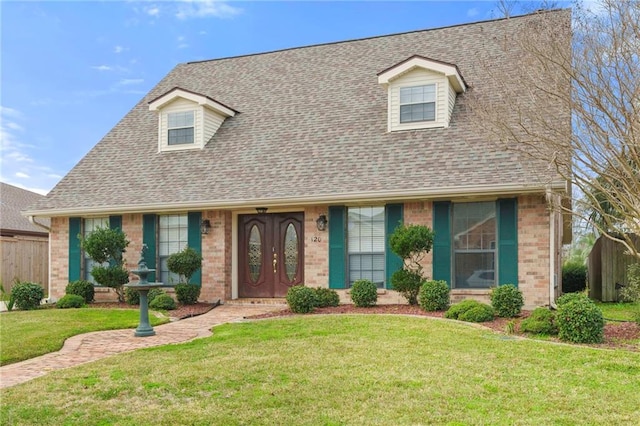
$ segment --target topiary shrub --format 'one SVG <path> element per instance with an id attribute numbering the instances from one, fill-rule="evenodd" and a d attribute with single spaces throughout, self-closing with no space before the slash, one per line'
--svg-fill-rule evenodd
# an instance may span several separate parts
<path id="1" fill-rule="evenodd" d="M 604 333 L 604 320 L 602 312 L 589 298 L 575 299 L 564 303 L 558 306 L 556 320 L 560 339 L 566 341 L 577 343 L 598 343 L 602 342 Z"/>
<path id="2" fill-rule="evenodd" d="M 422 274 L 418 271 L 406 269 L 400 269 L 393 273 L 391 277 L 391 282 L 393 289 L 399 292 L 404 297 L 405 297 L 410 305 L 418 305 L 418 296 L 423 280 Z"/>
<path id="3" fill-rule="evenodd" d="M 187 305 L 191 305 L 197 303 L 198 298 L 200 294 L 201 288 L 199 285 L 191 284 L 180 283 L 175 286 L 175 291 L 177 300 L 181 303 Z"/>
<path id="4" fill-rule="evenodd" d="M 587 267 L 583 263 L 573 262 L 568 262 L 562 266 L 562 289 L 564 293 L 579 292 L 586 289 Z"/>
<path id="5" fill-rule="evenodd" d="M 519 315 L 524 304 L 522 292 L 512 284 L 506 284 L 493 288 L 490 294 L 491 305 L 494 309 L 497 316 L 505 318 L 511 318 Z"/>
<path id="6" fill-rule="evenodd" d="M 326 307 L 335 307 L 339 305 L 340 299 L 338 294 L 334 289 L 324 288 L 319 287 L 314 289 L 316 296 L 316 306 L 321 308 Z"/>
<path id="7" fill-rule="evenodd" d="M 314 310 L 318 303 L 316 290 L 301 285 L 297 285 L 289 288 L 286 295 L 286 300 L 292 312 L 297 313 L 308 313 Z"/>
<path id="8" fill-rule="evenodd" d="M 418 305 L 418 295 L 422 284 L 424 280 L 423 269 L 421 262 L 424 257 L 432 248 L 434 234 L 428 226 L 414 224 L 412 225 L 398 225 L 388 239 L 391 251 L 403 259 L 403 269 L 395 272 L 391 277 L 391 284 L 393 288 L 406 298 L 410 305 Z"/>
<path id="9" fill-rule="evenodd" d="M 350 290 L 350 296 L 353 302 L 356 307 L 368 307 L 375 306 L 377 302 L 377 290 L 376 285 L 371 281 L 366 279 L 362 279 L 354 282 Z"/>
<path id="10" fill-rule="evenodd" d="M 86 303 L 90 303 L 94 301 L 95 291 L 94 285 L 90 282 L 85 280 L 78 280 L 69 283 L 64 290 L 67 295 L 77 295 L 82 297 Z"/>
<path id="11" fill-rule="evenodd" d="M 130 305 L 138 305 L 140 304 L 139 293 L 138 291 L 130 287 L 125 287 L 125 298 L 126 302 Z"/>
<path id="12" fill-rule="evenodd" d="M 44 298 L 44 290 L 39 284 L 28 282 L 19 282 L 13 286 L 11 293 L 11 297 L 14 301 L 16 308 L 23 310 L 30 310 L 37 309 L 40 305 L 41 300 Z"/>
<path id="13" fill-rule="evenodd" d="M 76 308 L 80 308 L 86 305 L 85 299 L 82 296 L 74 294 L 67 294 L 62 297 L 56 302 L 55 307 L 61 309 Z"/>
<path id="14" fill-rule="evenodd" d="M 450 302 L 450 290 L 446 281 L 440 280 L 430 280 L 421 285 L 419 295 L 419 303 L 422 309 L 426 311 L 439 311 L 448 309 Z"/>
<path id="15" fill-rule="evenodd" d="M 527 333 L 549 335 L 558 335 L 558 330 L 556 324 L 556 313 L 547 308 L 539 307 L 532 312 L 530 316 L 522 321 L 520 325 L 520 330 Z"/>
<path id="16" fill-rule="evenodd" d="M 462 321 L 478 323 L 480 322 L 493 321 L 495 313 L 493 308 L 489 305 L 483 303 L 479 303 L 478 306 L 473 307 L 459 315 L 458 320 Z"/>
<path id="17" fill-rule="evenodd" d="M 557 299 L 556 303 L 558 307 L 559 307 L 565 304 L 576 300 L 585 301 L 590 301 L 589 297 L 586 294 L 582 293 L 566 293 L 568 294 L 564 294 Z"/>
<path id="18" fill-rule="evenodd" d="M 181 251 L 170 255 L 167 259 L 167 266 L 170 272 L 178 274 L 181 280 L 180 282 L 188 284 L 192 276 L 197 270 L 201 268 L 202 260 L 201 254 L 191 247 L 186 247 Z"/>
<path id="19" fill-rule="evenodd" d="M 176 309 L 176 303 L 174 299 L 170 295 L 165 293 L 161 293 L 156 295 L 149 303 L 149 307 L 153 309 L 164 310 L 172 310 Z"/>
<path id="20" fill-rule="evenodd" d="M 480 305 L 480 302 L 472 299 L 467 299 L 451 306 L 445 313 L 445 318 L 452 319 L 459 319 L 459 316 L 467 311 Z"/>

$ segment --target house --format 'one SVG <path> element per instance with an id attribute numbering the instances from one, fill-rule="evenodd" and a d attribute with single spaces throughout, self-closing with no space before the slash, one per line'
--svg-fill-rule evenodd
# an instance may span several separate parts
<path id="1" fill-rule="evenodd" d="M 45 198 L 44 196 L 12 185 L 0 182 L 0 249 L 2 262 L 1 267 L 1 282 L 5 292 L 10 292 L 15 280 L 33 282 L 41 284 L 46 288 L 48 284 L 48 273 L 49 265 L 48 248 L 50 220 L 46 218 L 31 222 L 21 214 L 22 210 Z"/>
<path id="2" fill-rule="evenodd" d="M 570 10 L 558 10 L 517 17 L 227 58 L 179 64 L 146 95 L 52 190 L 45 200 L 29 208 L 25 215 L 51 218 L 51 295 L 60 298 L 68 281 L 90 277 L 91 263 L 81 251 L 78 237 L 101 225 L 123 229 L 131 243 L 125 257 L 129 268 L 135 267 L 142 244 L 148 245 L 147 264 L 158 271 L 151 278 L 171 283 L 166 257 L 188 245 L 203 254 L 203 267 L 191 280 L 202 286 L 201 301 L 283 297 L 291 285 L 330 287 L 345 292 L 356 279 L 369 278 L 390 295 L 390 275 L 403 264 L 389 249 L 388 237 L 399 223 L 428 225 L 435 230 L 434 248 L 423 263 L 429 276 L 449 282 L 453 298 L 487 298 L 491 286 L 513 283 L 524 292 L 526 306 L 552 305 L 559 288 L 561 243 L 567 236 L 557 204 L 569 185 L 547 165 L 499 148 L 475 122 L 468 96 L 518 96 L 501 92 L 495 75 L 512 78 L 511 65 L 522 56 L 517 46 L 504 42 L 534 21 L 546 28 L 569 27 Z M 570 112 L 551 103 L 540 113 L 555 114 L 570 124 Z"/>

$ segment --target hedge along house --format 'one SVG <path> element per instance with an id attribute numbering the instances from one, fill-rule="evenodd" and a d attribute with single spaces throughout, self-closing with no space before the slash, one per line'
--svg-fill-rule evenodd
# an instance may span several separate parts
<path id="1" fill-rule="evenodd" d="M 531 20 L 544 20 L 549 29 L 570 21 L 570 11 L 562 10 L 505 19 L 178 65 L 161 81 L 71 170 L 43 201 L 30 208 L 26 215 L 51 218 L 50 296 L 62 297 L 67 282 L 81 278 L 91 279 L 91 263 L 82 252 L 77 238 L 100 225 L 123 229 L 131 243 L 126 255 L 129 268 L 135 267 L 142 244 L 148 245 L 147 264 L 158 271 L 152 279 L 171 281 L 165 258 L 188 245 L 203 253 L 203 269 L 191 280 L 202 286 L 201 301 L 283 297 L 290 286 L 300 284 L 346 290 L 356 279 L 369 278 L 381 288 L 390 289 L 390 275 L 403 264 L 389 249 L 388 237 L 399 223 L 428 225 L 436 231 L 434 246 L 423 265 L 431 277 L 448 281 L 454 298 L 487 298 L 490 287 L 513 282 L 523 291 L 527 306 L 548 305 L 557 296 L 563 224 L 555 204 L 568 185 L 545 165 L 500 149 L 474 125 L 467 95 L 472 91 L 478 96 L 507 96 L 480 65 L 490 59 L 493 72 L 509 73 L 511 64 L 520 57 L 516 46 L 506 52 L 496 47 L 499 40 L 521 30 Z M 550 104 L 543 112 L 569 118 L 569 112 Z M 114 297 L 113 293 L 99 294 L 101 298 Z"/>

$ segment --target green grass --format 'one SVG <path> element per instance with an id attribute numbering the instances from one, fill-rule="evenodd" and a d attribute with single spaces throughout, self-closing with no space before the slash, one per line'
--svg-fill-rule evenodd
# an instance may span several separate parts
<path id="1" fill-rule="evenodd" d="M 3 312 L 0 316 L 0 365 L 6 365 L 59 350 L 67 338 L 82 333 L 104 330 L 135 328 L 139 322 L 139 310 L 123 309 L 82 308 L 84 309 L 41 309 L 30 311 L 21 311 Z M 156 325 L 168 322 L 168 319 L 160 319 L 150 314 L 150 321 L 152 325 Z"/>
<path id="2" fill-rule="evenodd" d="M 512 338 L 467 325 L 426 318 L 373 315 L 295 317 L 225 325 L 215 328 L 213 336 L 187 343 L 134 351 L 71 369 L 53 372 L 49 375 L 0 392 L 3 423 L 10 424 L 144 425 L 148 424 L 231 425 L 371 425 L 470 424 L 510 425 L 640 424 L 640 353 L 605 350 Z"/>
<path id="3" fill-rule="evenodd" d="M 634 321 L 634 312 L 640 311 L 640 302 L 631 303 L 615 302 L 595 302 L 602 311 L 605 319 L 623 321 Z"/>

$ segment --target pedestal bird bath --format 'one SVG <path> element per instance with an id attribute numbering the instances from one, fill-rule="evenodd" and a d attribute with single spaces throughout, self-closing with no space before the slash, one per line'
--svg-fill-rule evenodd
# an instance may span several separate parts
<path id="1" fill-rule="evenodd" d="M 148 306 L 148 293 L 152 288 L 169 287 L 173 287 L 172 285 L 159 282 L 148 282 L 148 274 L 155 272 L 155 269 L 149 269 L 144 258 L 144 253 L 146 249 L 146 245 L 143 245 L 140 255 L 140 259 L 138 263 L 138 268 L 131 271 L 131 272 L 139 277 L 139 281 L 132 281 L 123 286 L 136 290 L 139 294 L 140 310 L 140 322 L 134 333 L 135 337 L 143 337 L 156 335 L 149 321 Z"/>

